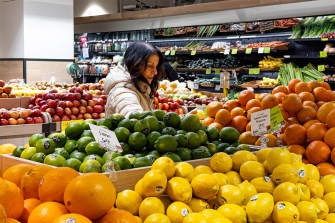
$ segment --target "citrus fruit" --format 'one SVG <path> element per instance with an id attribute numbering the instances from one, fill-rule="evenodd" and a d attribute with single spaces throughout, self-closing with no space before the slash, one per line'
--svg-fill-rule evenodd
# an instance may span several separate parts
<path id="1" fill-rule="evenodd" d="M 193 114 L 186 114 L 181 120 L 180 125 L 180 129 L 181 129 L 187 132 L 195 132 L 200 128 L 201 124 L 200 120 L 199 120 L 198 116 L 197 116 Z"/>
<path id="2" fill-rule="evenodd" d="M 159 213 L 163 214 L 165 213 L 165 209 L 164 205 L 160 199 L 156 197 L 146 197 L 141 203 L 139 207 L 139 216 L 143 219 L 145 219 L 152 214 Z"/>
<path id="3" fill-rule="evenodd" d="M 320 182 L 323 186 L 324 190 L 325 195 L 326 194 L 330 192 L 335 192 L 335 175 L 327 175 L 323 177 L 322 177 L 320 181 Z"/>
<path id="4" fill-rule="evenodd" d="M 163 118 L 163 122 L 167 125 L 165 126 L 176 128 L 178 128 L 181 122 L 181 119 L 179 115 L 173 112 L 168 112 L 168 114 L 167 112 Z"/>
<path id="5" fill-rule="evenodd" d="M 217 194 L 219 190 L 219 185 L 215 178 L 212 175 L 208 174 L 200 174 L 198 175 L 197 175 L 192 179 L 191 184 L 193 191 L 194 195 L 202 199 L 209 199 L 217 195 Z"/>
<path id="6" fill-rule="evenodd" d="M 58 154 L 62 156 L 66 159 L 70 158 L 69 157 L 69 153 L 63 148 L 55 148 L 54 154 Z"/>
<path id="7" fill-rule="evenodd" d="M 159 122 L 158 122 L 159 120 L 154 116 L 148 116 L 143 119 L 145 120 L 149 123 L 150 127 L 150 130 L 153 131 L 159 131 Z"/>
<path id="8" fill-rule="evenodd" d="M 143 167 L 150 166 L 152 165 L 152 161 L 147 157 L 139 157 L 137 158 L 136 158 L 132 164 L 134 168 Z"/>
<path id="9" fill-rule="evenodd" d="M 56 147 L 55 143 L 52 139 L 46 138 L 44 138 L 37 141 L 35 148 L 36 146 L 36 152 L 42 152 L 46 154 L 50 154 L 53 153 Z"/>
<path id="10" fill-rule="evenodd" d="M 272 215 L 272 219 L 276 222 L 281 223 L 297 222 L 299 220 L 300 216 L 300 214 L 298 208 L 293 204 L 289 202 L 280 201 L 282 202 L 277 202 L 274 207 Z"/>
<path id="11" fill-rule="evenodd" d="M 218 151 L 218 150 L 215 144 L 213 143 L 206 143 L 206 146 L 210 153 L 212 155 L 216 154 Z"/>
<path id="12" fill-rule="evenodd" d="M 272 148 L 263 148 L 257 151 L 256 152 L 255 154 L 258 160 L 258 162 L 262 163 L 266 160 L 269 153 L 271 152 Z"/>
<path id="13" fill-rule="evenodd" d="M 240 205 L 244 202 L 244 195 L 242 191 L 239 187 L 232 185 L 224 185 L 220 187 L 217 196 L 218 200 L 221 205 L 223 204 L 230 203 Z"/>
<path id="14" fill-rule="evenodd" d="M 155 213 L 150 215 L 145 219 L 144 223 L 171 223 L 170 219 L 165 215 L 161 213 Z"/>
<path id="15" fill-rule="evenodd" d="M 21 163 L 10 167 L 3 172 L 2 174 L 2 178 L 5 180 L 7 180 L 15 184 L 19 187 L 20 185 L 21 179 L 24 174 L 33 167 L 31 164 L 25 164 Z"/>
<path id="16" fill-rule="evenodd" d="M 113 127 L 111 118 L 107 117 L 109 118 L 104 118 L 97 120 L 97 124 L 95 125 L 99 126 L 104 127 L 107 129 L 112 129 Z"/>
<path id="17" fill-rule="evenodd" d="M 18 220 L 21 222 L 27 222 L 30 214 L 37 206 L 41 204 L 41 201 L 39 199 L 33 198 L 29 198 L 24 200 L 24 209 L 22 214 Z"/>
<path id="18" fill-rule="evenodd" d="M 257 161 L 257 158 L 252 152 L 243 150 L 242 151 L 238 151 L 233 154 L 231 158 L 232 158 L 233 166 L 232 165 L 233 170 L 237 171 L 240 170 L 240 166 L 245 162 L 250 161 Z"/>
<path id="19" fill-rule="evenodd" d="M 84 129 L 82 125 L 80 123 L 76 122 L 71 122 L 65 129 L 65 134 L 68 138 L 72 139 L 76 139 L 79 138 L 82 133 L 83 133 Z"/>
<path id="20" fill-rule="evenodd" d="M 82 137 L 79 139 L 78 140 L 75 148 L 80 152 L 85 152 L 85 148 L 90 142 L 94 142 L 95 141 L 94 138 L 87 136 L 83 136 L 85 137 Z"/>
<path id="21" fill-rule="evenodd" d="M 222 186 L 228 184 L 228 178 L 225 174 L 217 172 L 215 173 L 213 173 L 212 175 L 217 181 L 220 188 Z"/>
<path id="22" fill-rule="evenodd" d="M 62 156 L 61 155 L 52 153 L 52 154 L 47 155 L 44 159 L 44 164 L 47 164 L 53 166 L 59 167 L 63 166 L 65 161 L 67 160 Z"/>
<path id="23" fill-rule="evenodd" d="M 290 164 L 291 162 L 291 158 L 289 150 L 286 148 L 278 147 L 280 148 L 275 148 L 270 151 L 267 157 L 266 162 L 265 168 L 271 173 L 275 167 L 281 164 Z"/>
<path id="24" fill-rule="evenodd" d="M 330 192 L 326 194 L 325 194 L 322 199 L 326 202 L 329 208 L 329 213 L 335 213 L 335 192 Z"/>
<path id="25" fill-rule="evenodd" d="M 107 214 L 103 216 L 99 222 L 100 223 L 108 223 L 117 222 L 134 223 L 138 223 L 137 218 L 134 216 L 129 212 L 125 210 L 115 209 L 110 210 Z"/>
<path id="26" fill-rule="evenodd" d="M 60 216 L 55 219 L 54 220 L 52 223 L 67 223 L 72 222 L 77 223 L 91 223 L 93 222 L 84 216 L 79 214 L 73 213 L 69 213 L 71 214 L 65 214 Z"/>
<path id="27" fill-rule="evenodd" d="M 178 143 L 178 147 L 187 147 L 188 145 L 188 138 L 183 134 L 176 134 L 174 137 L 176 138 Z"/>
<path id="28" fill-rule="evenodd" d="M 69 167 L 77 171 L 79 171 L 80 165 L 83 163 L 78 159 L 74 158 L 70 158 L 66 160 L 63 165 L 65 167 Z"/>
<path id="29" fill-rule="evenodd" d="M 122 170 L 127 169 L 133 168 L 132 167 L 132 165 L 130 161 L 124 156 L 117 156 L 119 157 L 115 157 L 113 160 L 113 162 L 118 163 Z"/>
<path id="30" fill-rule="evenodd" d="M 157 121 L 163 121 L 164 115 L 165 117 L 165 112 L 162 110 L 157 109 L 152 111 L 157 119 L 159 120 Z"/>
<path id="31" fill-rule="evenodd" d="M 28 223 L 40 222 L 41 223 L 48 223 L 53 222 L 56 218 L 60 216 L 68 213 L 68 212 L 64 205 L 56 202 L 44 202 L 46 203 L 42 203 L 35 208 L 30 214 L 29 218 L 28 219 Z"/>
<path id="32" fill-rule="evenodd" d="M 84 130 L 80 137 L 81 138 L 87 136 L 93 138 L 94 138 L 93 134 L 91 130 Z"/>
<path id="33" fill-rule="evenodd" d="M 218 208 L 217 211 L 223 214 L 224 217 L 228 219 L 234 223 L 245 223 L 247 222 L 247 218 L 245 210 L 240 206 L 235 204 L 224 204 Z"/>
<path id="34" fill-rule="evenodd" d="M 308 188 L 310 190 L 311 198 L 322 198 L 324 195 L 324 190 L 323 186 L 320 182 L 313 180 L 307 180 L 305 183 L 305 184 Z"/>
<path id="35" fill-rule="evenodd" d="M 66 141 L 66 136 L 62 133 L 54 133 L 50 134 L 47 138 L 52 139 L 54 142 L 56 147 L 63 147 L 65 144 L 67 140 Z"/>
<path id="36" fill-rule="evenodd" d="M 316 204 L 319 210 L 318 217 L 320 219 L 325 219 L 329 213 L 329 208 L 327 202 L 319 198 L 315 199 L 316 198 L 313 198 L 309 200 Z"/>
<path id="37" fill-rule="evenodd" d="M 28 159 L 28 160 L 32 158 L 33 155 L 37 153 L 36 148 L 34 147 L 30 147 L 25 149 L 24 149 L 21 154 L 20 157 L 20 158 L 27 159 Z"/>
<path id="38" fill-rule="evenodd" d="M 171 127 L 166 127 L 162 129 L 161 132 L 162 135 L 171 135 L 173 136 L 177 134 L 177 132 L 175 128 Z"/>
<path id="39" fill-rule="evenodd" d="M 168 180 L 169 179 L 173 177 L 175 173 L 175 169 L 176 170 L 174 161 L 170 158 L 166 157 L 159 157 L 159 158 L 155 160 L 155 161 L 152 165 L 151 169 L 154 170 L 160 170 L 165 173 L 165 174 Z"/>
<path id="40" fill-rule="evenodd" d="M 251 197 L 252 197 L 257 194 L 257 190 L 256 190 L 255 186 L 254 186 L 248 181 L 246 180 L 236 186 L 242 191 L 242 192 L 244 196 L 244 200 L 242 204 L 245 205 L 247 204 Z"/>
<path id="41" fill-rule="evenodd" d="M 284 182 L 287 182 L 298 183 L 299 179 L 299 177 L 297 169 L 291 164 L 281 164 L 274 168 L 271 176 L 272 178 L 276 183 L 276 184 L 280 184 Z"/>
<path id="42" fill-rule="evenodd" d="M 180 157 L 175 153 L 169 152 L 165 153 L 161 156 L 163 157 L 167 157 L 171 159 L 175 162 L 181 162 L 182 161 Z"/>
<path id="43" fill-rule="evenodd" d="M 147 144 L 147 140 L 145 135 L 143 133 L 139 132 L 134 132 L 129 136 L 128 143 L 131 149 L 135 151 L 139 151 L 143 149 Z"/>
<path id="44" fill-rule="evenodd" d="M 31 147 L 35 147 L 37 142 L 41 139 L 45 138 L 45 136 L 43 134 L 37 133 L 29 137 L 29 146 Z"/>
<path id="45" fill-rule="evenodd" d="M 46 154 L 44 153 L 35 153 L 31 158 L 31 160 L 36 162 L 43 163 L 44 163 L 44 159 L 46 156 Z"/>
<path id="46" fill-rule="evenodd" d="M 316 204 L 310 201 L 300 201 L 296 206 L 298 209 L 300 213 L 300 219 L 298 220 L 309 222 L 315 222 L 318 218 L 318 212 L 319 210 Z"/>
<path id="47" fill-rule="evenodd" d="M 248 221 L 252 222 L 256 221 L 261 222 L 263 222 L 270 217 L 274 207 L 274 201 L 272 195 L 268 193 L 258 193 L 251 198 L 247 204 L 246 208 L 246 212 L 248 217 Z"/>
<path id="48" fill-rule="evenodd" d="M 192 188 L 190 182 L 185 179 L 181 177 L 173 177 L 168 181 L 166 189 L 166 192 L 170 199 L 174 201 L 181 201 L 185 203 L 187 203 L 191 200 L 192 196 Z"/>
<path id="49" fill-rule="evenodd" d="M 117 127 L 114 131 L 115 134 L 119 142 L 128 142 L 128 139 L 130 135 L 130 131 L 127 128 L 123 127 Z"/>
<path id="50" fill-rule="evenodd" d="M 303 200 L 309 200 L 311 196 L 310 190 L 309 189 L 306 185 L 301 183 L 297 183 L 296 185 L 298 188 L 300 194 L 300 198 L 301 202 Z"/>
<path id="51" fill-rule="evenodd" d="M 251 181 L 253 179 L 259 177 L 263 177 L 266 175 L 266 171 L 262 163 L 255 161 L 245 161 L 240 167 L 240 174 L 242 179 L 245 180 Z"/>
<path id="52" fill-rule="evenodd" d="M 147 197 L 151 196 L 156 197 L 163 194 L 165 191 L 167 184 L 167 178 L 164 172 L 160 170 L 156 169 L 152 169 L 145 174 L 142 179 L 142 188 L 143 194 Z"/>
<path id="53" fill-rule="evenodd" d="M 140 132 L 146 135 L 148 135 L 151 131 L 149 122 L 146 120 L 142 119 L 140 120 L 139 120 L 135 123 L 134 128 L 134 132 Z"/>
<path id="54" fill-rule="evenodd" d="M 134 127 L 135 123 L 139 120 L 135 119 L 126 119 L 128 118 L 121 120 L 118 125 L 117 127 L 122 127 L 126 128 L 131 132 L 135 131 L 134 130 Z"/>
<path id="55" fill-rule="evenodd" d="M 130 119 L 140 119 L 141 117 L 141 113 L 138 111 L 134 111 L 130 113 L 128 117 Z"/>
<path id="56" fill-rule="evenodd" d="M 81 124 L 84 130 L 90 130 L 89 124 L 93 124 L 96 125 L 96 121 L 93 119 L 85 119 Z"/>
<path id="57" fill-rule="evenodd" d="M 75 158 L 81 161 L 82 162 L 87 155 L 86 153 L 80 152 L 76 150 L 72 152 L 69 157 L 71 158 Z"/>
<path id="58" fill-rule="evenodd" d="M 187 137 L 188 141 L 188 148 L 193 149 L 194 149 L 200 146 L 201 142 L 201 140 L 198 134 L 197 134 L 193 132 L 188 132 L 185 136 Z"/>
<path id="59" fill-rule="evenodd" d="M 182 223 L 185 217 L 190 213 L 192 213 L 192 211 L 190 207 L 186 204 L 177 200 L 169 205 L 166 211 L 166 215 L 170 218 L 171 222 L 172 223 Z"/>
<path id="60" fill-rule="evenodd" d="M 177 177 L 181 177 L 185 179 L 189 182 L 193 179 L 195 175 L 194 171 L 194 167 L 190 164 L 186 162 L 181 162 L 177 164 L 176 164 L 175 168 L 175 172 L 174 176 Z"/>
<path id="61" fill-rule="evenodd" d="M 147 139 L 147 148 L 151 150 L 154 148 L 154 143 L 161 135 L 160 133 L 156 131 L 152 131 L 152 132 L 148 134 Z"/>
<path id="62" fill-rule="evenodd" d="M 199 129 L 199 130 L 196 131 L 196 134 L 199 136 L 200 140 L 200 145 L 204 145 L 206 144 L 208 139 L 207 135 L 205 131 Z"/>
<path id="63" fill-rule="evenodd" d="M 123 191 L 118 193 L 117 196 L 115 203 L 116 207 L 116 208 L 128 211 L 134 215 L 138 215 L 140 206 L 143 200 L 141 196 L 136 192 L 132 190 L 123 190 Z"/>
<path id="64" fill-rule="evenodd" d="M 190 149 L 186 148 L 177 148 L 177 150 L 175 152 L 181 159 L 183 161 L 191 160 L 192 158 L 192 154 L 191 156 L 192 151 Z"/>
<path id="65" fill-rule="evenodd" d="M 21 154 L 25 148 L 24 146 L 19 146 L 17 147 L 13 150 L 12 155 L 16 157 L 20 157 L 21 155 Z"/>
<path id="66" fill-rule="evenodd" d="M 206 131 L 207 137 L 208 137 L 208 141 L 211 142 L 216 140 L 219 139 L 219 130 L 217 128 L 213 127 L 208 127 Z"/>
<path id="67" fill-rule="evenodd" d="M 121 168 L 119 164 L 112 161 L 107 161 L 107 163 L 106 161 L 102 167 L 101 166 L 101 171 L 104 173 L 116 173 L 113 171 L 115 171 L 121 170 Z"/>
<path id="68" fill-rule="evenodd" d="M 276 186 L 275 182 L 268 176 L 264 176 L 266 177 L 259 177 L 255 178 L 249 182 L 253 185 L 254 185 L 258 193 L 261 193 L 266 192 L 272 194 L 274 189 Z"/>
<path id="69" fill-rule="evenodd" d="M 102 159 L 99 155 L 93 154 L 90 155 L 88 155 L 84 158 L 83 162 L 87 161 L 88 160 L 95 160 L 99 162 L 101 166 L 102 165 L 104 164 Z"/>
<path id="70" fill-rule="evenodd" d="M 78 149 L 77 146 L 77 141 L 75 140 L 69 140 L 71 139 L 67 140 L 64 146 L 64 149 L 70 154 L 74 151 Z"/>
<path id="71" fill-rule="evenodd" d="M 216 172 L 225 173 L 231 170 L 233 165 L 232 158 L 227 154 L 223 152 L 220 152 L 213 155 L 210 160 L 210 167 Z"/>
<path id="72" fill-rule="evenodd" d="M 221 129 L 220 134 L 220 138 L 222 142 L 231 143 L 235 142 L 239 139 L 240 133 L 235 128 L 231 127 L 225 127 Z"/>
<path id="73" fill-rule="evenodd" d="M 156 150 L 161 154 L 168 152 L 172 152 L 176 151 L 178 144 L 178 143 L 174 136 L 168 135 L 163 135 L 159 137 L 158 138 L 154 143 L 154 146 L 155 150 Z"/>
<path id="74" fill-rule="evenodd" d="M 89 154 L 93 154 L 101 156 L 106 152 L 106 150 L 100 146 L 98 142 L 94 141 L 89 143 L 88 143 L 85 148 L 85 150 L 86 154 L 91 155 Z"/>
<path id="75" fill-rule="evenodd" d="M 193 197 L 188 204 L 190 208 L 191 208 L 193 212 L 199 212 L 205 209 L 209 209 L 210 207 L 208 203 L 204 200 L 203 199 L 195 198 Z"/>
<path id="76" fill-rule="evenodd" d="M 295 205 L 300 201 L 300 197 L 301 195 L 299 189 L 294 183 L 288 182 L 283 182 L 275 188 L 273 192 L 273 196 L 274 202 L 285 201 L 289 202 Z"/>
<path id="77" fill-rule="evenodd" d="M 208 174 L 212 175 L 214 172 L 209 166 L 205 165 L 199 165 L 195 167 L 194 170 L 195 176 L 201 174 Z"/>

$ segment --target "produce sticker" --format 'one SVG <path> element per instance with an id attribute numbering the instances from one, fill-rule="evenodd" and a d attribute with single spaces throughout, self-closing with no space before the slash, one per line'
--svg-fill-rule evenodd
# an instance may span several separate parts
<path id="1" fill-rule="evenodd" d="M 122 152 L 122 148 L 114 132 L 110 130 L 100 126 L 92 125 L 94 124 L 89 124 L 89 126 L 95 139 L 99 144 L 101 146 L 111 151 L 120 152 Z"/>
<path id="2" fill-rule="evenodd" d="M 65 131 L 66 127 L 72 122 L 76 122 L 81 123 L 84 121 L 82 120 L 71 120 L 69 121 L 62 121 L 61 124 L 61 131 Z"/>

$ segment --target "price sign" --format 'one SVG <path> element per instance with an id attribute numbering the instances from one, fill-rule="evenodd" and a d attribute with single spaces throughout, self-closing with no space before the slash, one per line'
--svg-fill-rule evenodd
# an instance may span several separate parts
<path id="1" fill-rule="evenodd" d="M 122 148 L 114 132 L 110 130 L 100 126 L 92 125 L 94 124 L 89 124 L 89 126 L 95 139 L 99 144 L 100 146 L 112 151 L 122 152 Z"/>
<path id="2" fill-rule="evenodd" d="M 322 72 L 325 71 L 325 65 L 318 65 L 318 71 Z"/>
<path id="3" fill-rule="evenodd" d="M 328 38 L 321 38 L 321 41 L 328 41 Z"/>
<path id="4" fill-rule="evenodd" d="M 320 58 L 327 58 L 327 52 L 323 51 L 320 51 Z"/>
<path id="5" fill-rule="evenodd" d="M 84 58 L 89 58 L 89 48 L 82 48 L 83 59 Z"/>
<path id="6" fill-rule="evenodd" d="M 170 53 L 170 51 L 168 50 L 166 51 L 165 52 L 165 56 L 168 56 Z"/>
<path id="7" fill-rule="evenodd" d="M 61 131 L 65 131 L 66 127 L 72 122 L 76 122 L 81 123 L 84 121 L 82 120 L 71 120 L 69 121 L 62 121 L 61 124 Z"/>
<path id="8" fill-rule="evenodd" d="M 198 83 L 194 83 L 194 89 L 199 89 L 199 84 Z"/>
<path id="9" fill-rule="evenodd" d="M 267 133 L 270 129 L 270 109 L 266 109 L 261 111 L 251 113 L 251 134 L 254 136 L 261 136 Z"/>
<path id="10" fill-rule="evenodd" d="M 250 68 L 249 70 L 249 74 L 254 74 L 255 75 L 260 73 L 260 68 Z"/>
<path id="11" fill-rule="evenodd" d="M 264 49 L 264 53 L 268 54 L 269 52 L 270 54 L 271 48 L 269 47 L 265 47 Z"/>
<path id="12" fill-rule="evenodd" d="M 215 74 L 219 74 L 220 73 L 220 69 L 215 69 Z"/>
<path id="13" fill-rule="evenodd" d="M 220 85 L 215 85 L 215 90 L 218 91 L 221 89 Z"/>
<path id="14" fill-rule="evenodd" d="M 245 53 L 246 54 L 251 54 L 252 50 L 252 48 L 246 48 Z"/>
<path id="15" fill-rule="evenodd" d="M 225 55 L 229 55 L 230 51 L 230 49 L 225 49 L 224 52 Z"/>
<path id="16" fill-rule="evenodd" d="M 196 55 L 197 51 L 196 50 L 192 50 L 191 53 L 192 56 Z"/>
<path id="17" fill-rule="evenodd" d="M 171 50 L 171 51 L 170 55 L 173 56 L 175 55 L 176 51 L 175 50 Z"/>
<path id="18" fill-rule="evenodd" d="M 258 54 L 263 54 L 264 52 L 264 47 L 260 47 L 259 49 L 258 47 Z"/>
<path id="19" fill-rule="evenodd" d="M 237 54 L 238 50 L 236 49 L 232 49 L 231 52 L 231 54 Z"/>
<path id="20" fill-rule="evenodd" d="M 270 126 L 271 132 L 273 132 L 279 129 L 284 125 L 285 125 L 284 119 L 283 117 L 280 109 L 279 106 L 276 106 L 270 109 Z"/>
<path id="21" fill-rule="evenodd" d="M 211 69 L 209 68 L 207 69 L 206 70 L 206 74 L 211 74 Z"/>
<path id="22" fill-rule="evenodd" d="M 247 87 L 247 90 L 254 92 L 254 89 L 251 87 Z"/>

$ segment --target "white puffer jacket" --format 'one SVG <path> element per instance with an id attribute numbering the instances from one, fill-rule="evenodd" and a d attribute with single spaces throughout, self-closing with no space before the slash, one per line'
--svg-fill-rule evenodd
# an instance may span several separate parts
<path id="1" fill-rule="evenodd" d="M 139 83 L 141 88 L 146 93 L 142 93 L 136 89 L 136 88 L 133 84 L 129 83 L 130 75 L 122 65 L 118 65 L 113 68 L 107 76 L 105 82 L 104 86 L 104 90 L 108 97 L 105 109 L 106 116 L 115 113 L 119 113 L 127 117 L 134 111 L 145 111 L 153 109 L 153 99 L 150 98 L 150 87 L 147 83 L 143 82 Z"/>

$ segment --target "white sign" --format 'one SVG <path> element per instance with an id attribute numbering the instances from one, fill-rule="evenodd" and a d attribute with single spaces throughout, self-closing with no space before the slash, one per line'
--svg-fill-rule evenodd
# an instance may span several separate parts
<path id="1" fill-rule="evenodd" d="M 224 55 L 228 55 L 230 53 L 230 49 L 225 49 L 224 51 Z"/>
<path id="2" fill-rule="evenodd" d="M 264 110 L 252 113 L 251 114 L 251 134 L 254 136 L 260 136 L 266 134 L 270 129 L 270 109 L 266 109 Z"/>
<path id="3" fill-rule="evenodd" d="M 258 47 L 258 54 L 263 54 L 264 52 L 264 47 L 260 47 L 259 49 Z"/>
<path id="4" fill-rule="evenodd" d="M 254 92 L 254 89 L 251 87 L 247 87 L 247 90 Z"/>
<path id="5" fill-rule="evenodd" d="M 84 58 L 89 58 L 89 48 L 82 48 L 83 59 Z"/>
<path id="6" fill-rule="evenodd" d="M 107 149 L 107 150 L 114 151 L 122 152 L 122 148 L 114 132 L 107 129 L 103 127 L 94 125 L 93 124 L 89 124 L 90 128 L 95 139 L 99 144 L 101 146 Z"/>

